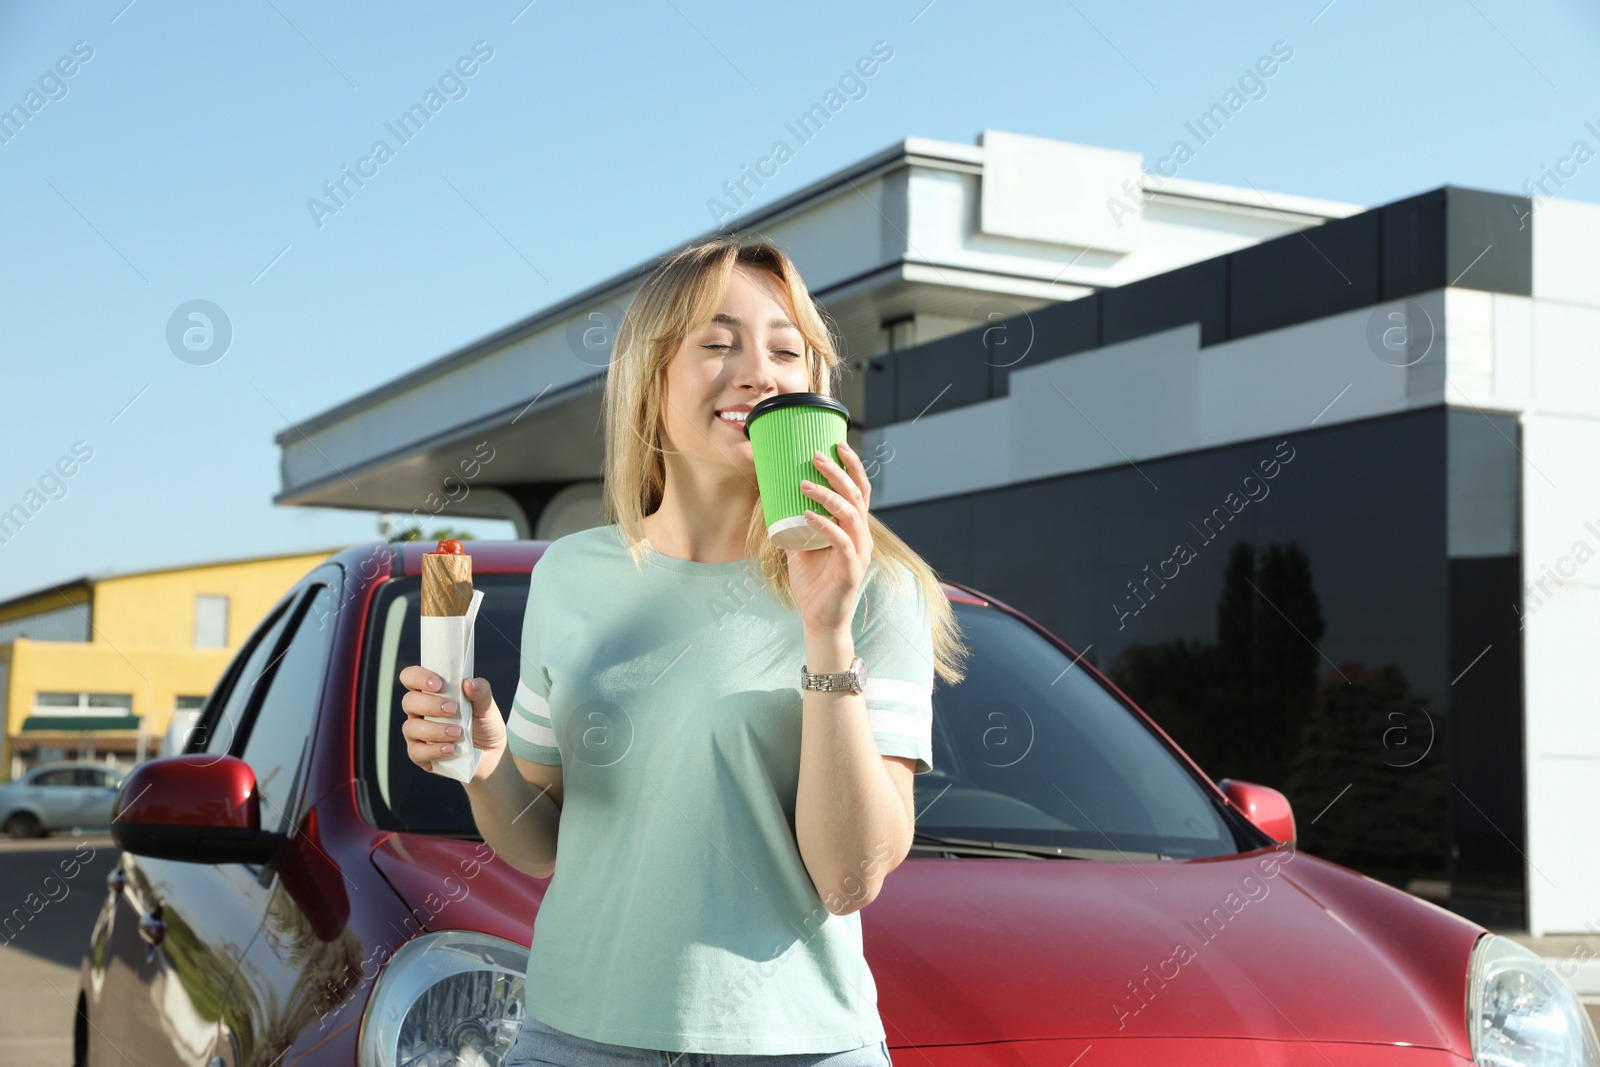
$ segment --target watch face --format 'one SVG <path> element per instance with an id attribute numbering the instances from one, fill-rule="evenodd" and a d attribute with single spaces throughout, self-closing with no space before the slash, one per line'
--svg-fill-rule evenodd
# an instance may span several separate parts
<path id="1" fill-rule="evenodd" d="M 852 663 L 849 669 L 840 675 L 841 688 L 853 692 L 859 692 L 864 688 L 865 680 L 865 664 L 857 657 Z"/>

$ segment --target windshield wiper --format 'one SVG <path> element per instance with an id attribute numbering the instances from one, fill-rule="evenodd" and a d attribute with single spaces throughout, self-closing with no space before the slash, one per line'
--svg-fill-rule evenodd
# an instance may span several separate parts
<path id="1" fill-rule="evenodd" d="M 929 834 L 919 831 L 913 837 L 913 850 L 937 851 L 986 856 L 1009 856 L 1015 858 L 1041 858 L 1107 860 L 1164 860 L 1170 858 L 1159 852 L 1082 848 L 963 839 Z"/>

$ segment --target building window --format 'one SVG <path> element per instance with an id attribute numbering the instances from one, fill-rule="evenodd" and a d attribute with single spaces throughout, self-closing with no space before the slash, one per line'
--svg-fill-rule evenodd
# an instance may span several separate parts
<path id="1" fill-rule="evenodd" d="M 227 648 L 228 597 L 224 595 L 196 595 L 194 647 L 209 648 Z"/>
<path id="2" fill-rule="evenodd" d="M 893 321 L 882 323 L 876 345 L 875 356 L 903 350 L 916 346 L 915 317 L 906 317 Z"/>
<path id="3" fill-rule="evenodd" d="M 206 698 L 203 696 L 183 696 L 181 695 L 176 697 L 175 710 L 182 711 L 197 710 L 202 707 Z"/>
<path id="4" fill-rule="evenodd" d="M 130 694 L 93 693 L 37 692 L 35 698 L 34 713 L 38 715 L 93 715 L 100 716 L 117 712 L 131 716 L 132 699 Z"/>

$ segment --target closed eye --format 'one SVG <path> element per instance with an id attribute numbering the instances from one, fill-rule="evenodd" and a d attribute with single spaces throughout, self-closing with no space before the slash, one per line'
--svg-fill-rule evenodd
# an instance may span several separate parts
<path id="1" fill-rule="evenodd" d="M 791 350 L 776 350 L 776 354 L 788 356 L 792 360 L 802 359 L 802 355 Z M 724 343 L 712 343 L 700 346 L 707 349 L 731 349 L 731 345 Z"/>

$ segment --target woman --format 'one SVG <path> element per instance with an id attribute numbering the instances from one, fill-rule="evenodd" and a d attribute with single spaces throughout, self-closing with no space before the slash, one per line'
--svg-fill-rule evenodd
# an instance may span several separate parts
<path id="1" fill-rule="evenodd" d="M 857 915 L 909 851 L 914 825 L 912 774 L 930 769 L 933 676 L 954 684 L 967 649 L 933 570 L 869 511 L 871 486 L 860 457 L 845 445 L 813 460 L 830 484 L 806 483 L 805 492 L 829 512 L 809 519 L 829 545 L 811 551 L 780 550 L 767 539 L 750 444 L 738 415 L 766 397 L 797 390 L 833 394 L 839 363 L 829 333 L 789 258 L 770 243 L 708 240 L 667 257 L 642 285 L 619 326 L 606 384 L 605 518 L 609 524 L 556 539 L 533 570 L 522 641 L 520 685 L 507 720 L 483 678 L 466 682 L 474 742 L 485 754 L 467 791 L 481 835 L 513 867 L 552 880 L 538 910 L 525 990 L 528 1015 L 508 1063 L 611 1064 L 881 1065 L 890 1061 Z M 412 665 L 401 672 L 409 758 L 423 766 L 448 753 L 459 730 L 423 717 L 455 714 L 431 673 Z M 858 657 L 868 668 L 864 691 L 801 688 L 799 675 L 848 672 Z"/>

